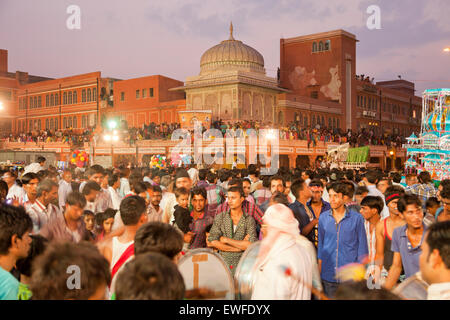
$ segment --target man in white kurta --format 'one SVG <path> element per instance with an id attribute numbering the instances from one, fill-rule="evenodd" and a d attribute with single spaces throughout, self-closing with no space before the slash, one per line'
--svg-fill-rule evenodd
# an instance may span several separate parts
<path id="1" fill-rule="evenodd" d="M 297 242 L 297 238 L 300 233 L 298 223 L 290 209 L 284 205 L 280 204 L 276 204 L 269 207 L 266 211 L 263 217 L 263 222 L 267 231 L 261 244 L 261 248 L 254 269 L 252 300 L 307 300 L 311 299 L 312 276 L 313 272 L 312 258 L 309 251 Z"/>

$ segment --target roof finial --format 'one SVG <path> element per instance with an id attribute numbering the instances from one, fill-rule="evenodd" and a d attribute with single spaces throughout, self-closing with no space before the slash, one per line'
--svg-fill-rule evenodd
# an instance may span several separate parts
<path id="1" fill-rule="evenodd" d="M 233 25 L 231 20 L 230 27 L 230 36 L 229 40 L 235 40 L 233 37 Z"/>

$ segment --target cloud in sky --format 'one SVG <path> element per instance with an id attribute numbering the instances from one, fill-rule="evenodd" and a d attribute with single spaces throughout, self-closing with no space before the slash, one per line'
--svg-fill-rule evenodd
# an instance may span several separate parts
<path id="1" fill-rule="evenodd" d="M 430 87 L 449 87 L 450 54 L 443 54 L 442 49 L 450 44 L 450 2 L 446 0 L 413 1 L 409 0 L 303 0 L 207 0 L 135 0 L 128 2 L 116 0 L 39 0 L 1 0 L 0 5 L 0 47 L 9 49 L 9 70 L 25 70 L 32 74 L 59 77 L 99 70 L 105 76 L 125 79 L 154 74 L 161 74 L 181 80 L 189 76 L 198 74 L 200 58 L 204 51 L 228 37 L 229 21 L 233 21 L 236 38 L 258 50 L 265 58 L 267 73 L 273 77 L 279 64 L 279 39 L 338 29 L 343 29 L 355 34 L 360 41 L 357 45 L 357 73 L 369 74 L 377 80 L 395 79 L 399 73 L 405 79 L 416 81 L 417 94 Z M 66 7 L 75 3 L 81 7 L 81 30 L 67 30 L 66 25 Z M 367 7 L 374 4 L 381 8 L 381 30 L 367 30 Z"/>

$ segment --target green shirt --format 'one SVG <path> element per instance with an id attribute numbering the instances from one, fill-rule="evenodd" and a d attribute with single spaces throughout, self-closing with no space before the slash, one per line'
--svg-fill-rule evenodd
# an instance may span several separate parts
<path id="1" fill-rule="evenodd" d="M 211 228 L 208 240 L 210 242 L 215 241 L 219 241 L 221 236 L 240 241 L 244 240 L 247 234 L 249 235 L 249 242 L 257 242 L 256 225 L 254 218 L 249 215 L 244 211 L 242 216 L 237 225 L 235 233 L 233 230 L 233 222 L 231 218 L 230 209 L 217 215 Z M 244 252 L 231 252 L 219 251 L 220 254 L 228 265 L 233 275 L 241 257 Z"/>

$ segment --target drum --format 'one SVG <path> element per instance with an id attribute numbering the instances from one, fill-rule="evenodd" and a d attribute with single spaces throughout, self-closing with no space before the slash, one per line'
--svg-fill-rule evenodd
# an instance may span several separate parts
<path id="1" fill-rule="evenodd" d="M 420 272 L 419 272 L 404 281 L 395 288 L 394 288 L 392 292 L 400 297 L 404 299 L 413 300 L 427 300 L 427 290 L 429 285 L 422 279 Z"/>
<path id="2" fill-rule="evenodd" d="M 202 248 L 189 250 L 178 262 L 178 268 L 184 279 L 186 290 L 192 290 L 202 288 L 207 288 L 213 291 L 213 295 L 210 299 L 231 300 L 235 300 L 235 288 L 232 275 L 227 265 L 221 256 L 213 251 L 212 249 Z"/>
<path id="3" fill-rule="evenodd" d="M 253 268 L 256 262 L 257 257 L 260 249 L 261 241 L 257 241 L 259 242 L 252 243 L 243 254 L 240 260 L 235 273 L 235 285 L 238 292 L 236 298 L 242 300 L 250 300 L 252 295 L 253 283 Z"/>

